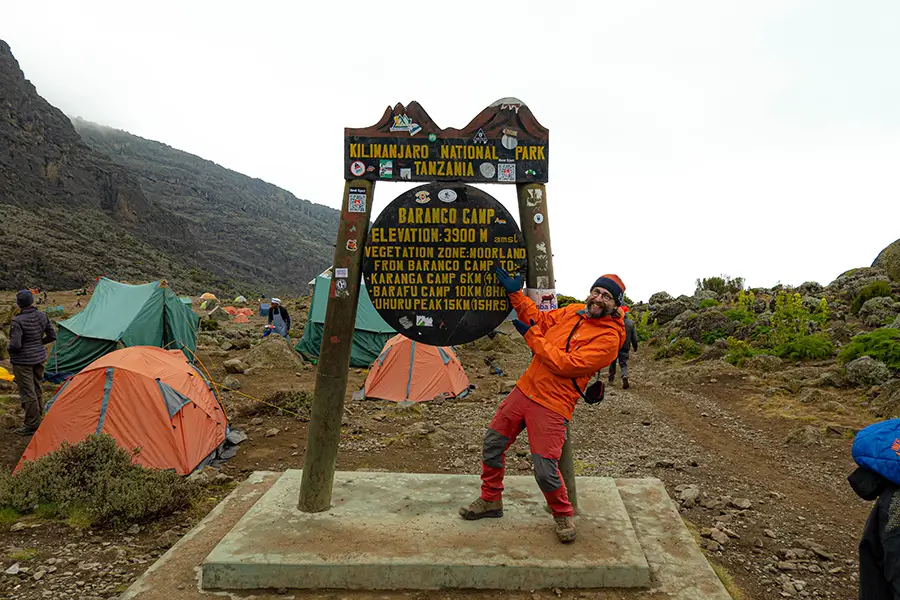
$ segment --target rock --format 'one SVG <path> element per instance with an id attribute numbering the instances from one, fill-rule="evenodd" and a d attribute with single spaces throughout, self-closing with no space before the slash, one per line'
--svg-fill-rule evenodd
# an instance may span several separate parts
<path id="1" fill-rule="evenodd" d="M 748 509 L 752 507 L 752 503 L 749 499 L 743 498 L 737 498 L 730 502 L 729 505 L 735 508 L 743 510 Z"/>
<path id="2" fill-rule="evenodd" d="M 796 589 L 794 587 L 791 581 L 786 581 L 782 584 L 782 588 L 781 595 L 784 597 L 793 597 L 797 595 Z"/>
<path id="3" fill-rule="evenodd" d="M 11 526 L 9 531 L 11 532 L 15 532 L 22 531 L 28 528 L 28 527 L 25 523 L 21 522 L 17 522 Z"/>
<path id="4" fill-rule="evenodd" d="M 775 567 L 780 571 L 786 572 L 790 571 L 794 571 L 798 569 L 798 567 L 796 563 L 788 561 L 779 561 Z"/>
<path id="5" fill-rule="evenodd" d="M 232 429 L 226 437 L 226 443 L 233 445 L 238 445 L 242 443 L 248 439 L 246 434 L 242 430 Z"/>
<path id="6" fill-rule="evenodd" d="M 675 463 L 671 461 L 665 460 L 659 460 L 654 463 L 654 467 L 657 468 L 669 469 L 675 467 Z"/>
<path id="7" fill-rule="evenodd" d="M 221 485 L 232 481 L 233 477 L 223 473 L 219 473 L 213 478 L 214 483 Z"/>
<path id="8" fill-rule="evenodd" d="M 744 364 L 747 368 L 765 372 L 771 372 L 781 369 L 783 365 L 782 359 L 777 356 L 762 354 L 746 359 Z"/>
<path id="9" fill-rule="evenodd" d="M 265 433 L 265 437 L 273 437 L 279 434 L 280 430 L 277 428 L 272 428 L 268 429 Z"/>
<path id="10" fill-rule="evenodd" d="M 702 541 L 702 547 L 712 552 L 719 552 L 723 550 L 722 546 L 714 540 L 710 539 L 707 539 Z"/>
<path id="11" fill-rule="evenodd" d="M 848 382 L 855 386 L 872 385 L 879 385 L 887 381 L 890 377 L 890 371 L 884 363 L 869 356 L 863 356 L 845 364 L 845 371 Z"/>
<path id="12" fill-rule="evenodd" d="M 843 345 L 847 343 L 851 340 L 853 333 L 844 321 L 836 321 L 829 326 L 826 330 L 826 333 L 830 336 L 832 340 L 838 344 Z"/>
<path id="13" fill-rule="evenodd" d="M 249 349 L 251 346 L 251 340 L 243 337 L 232 340 L 232 348 L 239 350 Z"/>
<path id="14" fill-rule="evenodd" d="M 227 341 L 223 342 L 220 346 L 220 349 L 227 352 L 228 351 L 232 350 L 234 347 L 231 341 L 225 340 Z"/>
<path id="15" fill-rule="evenodd" d="M 671 295 L 666 292 L 662 291 L 663 292 L 658 292 L 651 295 L 648 302 L 649 304 L 654 305 L 666 303 L 673 301 L 674 299 Z"/>
<path id="16" fill-rule="evenodd" d="M 213 336 L 206 334 L 199 334 L 197 340 L 197 344 L 203 346 L 214 346 L 217 344 L 217 340 Z"/>
<path id="17" fill-rule="evenodd" d="M 20 563 L 16 562 L 4 571 L 5 574 L 13 576 L 18 575 L 21 570 L 20 567 Z"/>
<path id="18" fill-rule="evenodd" d="M 436 431 L 436 427 L 432 423 L 428 422 L 420 422 L 412 425 L 405 429 L 406 433 L 411 435 L 422 436 L 430 434 Z"/>
<path id="19" fill-rule="evenodd" d="M 719 299 L 719 295 L 715 291 L 711 290 L 699 290 L 694 293 L 693 297 L 700 301 L 708 299 L 717 300 Z"/>
<path id="20" fill-rule="evenodd" d="M 877 394 L 874 399 L 870 402 L 869 409 L 876 416 L 890 419 L 900 417 L 900 379 L 892 379 L 877 388 Z"/>
<path id="21" fill-rule="evenodd" d="M 455 468 L 463 468 L 467 465 L 466 464 L 461 458 L 458 458 L 453 461 L 452 466 Z"/>
<path id="22" fill-rule="evenodd" d="M 719 544 L 723 546 L 729 542 L 729 536 L 723 532 L 717 529 L 713 529 L 711 533 L 710 538 L 715 541 Z"/>
<path id="23" fill-rule="evenodd" d="M 670 323 L 677 317 L 691 308 L 688 303 L 680 300 L 676 300 L 662 305 L 651 305 L 650 321 L 656 320 L 660 326 Z"/>
<path id="24" fill-rule="evenodd" d="M 832 298 L 844 303 L 849 309 L 849 306 L 862 288 L 876 281 L 883 281 L 890 282 L 888 275 L 884 270 L 878 267 L 862 268 L 852 269 L 842 274 L 826 287 L 826 290 L 830 303 Z"/>
<path id="25" fill-rule="evenodd" d="M 219 473 L 214 467 L 206 466 L 202 468 L 204 469 L 196 470 L 188 476 L 188 480 L 202 484 L 208 483 L 210 481 Z"/>
<path id="26" fill-rule="evenodd" d="M 156 546 L 160 549 L 167 549 L 176 543 L 181 537 L 183 534 L 175 529 L 169 529 L 158 537 L 156 540 Z"/>
<path id="27" fill-rule="evenodd" d="M 682 504 L 684 506 L 688 508 L 693 507 L 700 495 L 700 489 L 697 487 L 688 487 L 680 492 L 678 499 Z"/>
<path id="28" fill-rule="evenodd" d="M 505 395 L 511 393 L 517 384 L 517 380 L 505 380 L 500 383 L 499 394 Z"/>
<path id="29" fill-rule="evenodd" d="M 765 528 L 764 533 L 767 537 L 774 539 L 777 537 L 774 531 L 770 529 L 766 529 Z"/>
<path id="30" fill-rule="evenodd" d="M 127 534 L 132 535 L 137 535 L 141 530 L 141 526 L 137 524 L 132 524 L 126 531 Z"/>
<path id="31" fill-rule="evenodd" d="M 754 538 L 753 543 L 754 547 L 758 548 L 762 548 L 764 547 L 764 543 L 762 539 L 760 538 Z"/>
<path id="32" fill-rule="evenodd" d="M 44 569 L 39 569 L 33 574 L 33 578 L 36 582 L 37 581 L 41 580 L 47 573 L 48 572 Z"/>
<path id="33" fill-rule="evenodd" d="M 785 443 L 807 447 L 818 445 L 822 444 L 822 436 L 820 430 L 810 425 L 808 425 L 792 430 L 788 435 Z"/>
<path id="34" fill-rule="evenodd" d="M 236 377 L 230 375 L 225 377 L 223 384 L 226 387 L 234 390 L 238 390 L 241 388 L 242 384 L 241 380 Z"/>
<path id="35" fill-rule="evenodd" d="M 264 419 L 260 417 L 255 417 L 250 421 L 250 425 L 253 426 L 259 426 L 263 424 L 264 423 Z"/>
<path id="36" fill-rule="evenodd" d="M 859 317 L 868 327 L 881 327 L 892 322 L 900 313 L 900 304 L 889 297 L 876 297 L 870 299 L 864 303 L 859 312 Z"/>
<path id="37" fill-rule="evenodd" d="M 883 269 L 891 280 L 900 282 L 900 238 L 883 249 L 878 255 L 872 264 L 872 267 Z"/>
<path id="38" fill-rule="evenodd" d="M 223 365 L 227 373 L 236 374 L 244 373 L 248 367 L 244 362 L 239 359 L 232 359 L 224 361 Z"/>
<path id="39" fill-rule="evenodd" d="M 898 316 L 888 327 L 895 329 L 900 329 L 900 316 Z"/>
<path id="40" fill-rule="evenodd" d="M 717 339 L 724 339 L 734 334 L 737 324 L 718 310 L 710 309 L 695 313 L 689 312 L 683 313 L 676 319 L 672 321 L 672 325 L 680 327 L 679 335 L 691 338 L 694 342 L 711 342 Z M 688 315 L 684 322 L 680 321 Z"/>
<path id="41" fill-rule="evenodd" d="M 278 335 L 270 335 L 253 347 L 247 355 L 247 362 L 255 368 L 264 369 L 275 369 L 295 372 L 304 368 L 304 362 L 287 340 Z"/>

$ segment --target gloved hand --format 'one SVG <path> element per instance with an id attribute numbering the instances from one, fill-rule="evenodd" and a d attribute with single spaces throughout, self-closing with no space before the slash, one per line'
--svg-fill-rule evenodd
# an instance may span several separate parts
<path id="1" fill-rule="evenodd" d="M 514 326 L 520 334 L 524 337 L 529 329 L 534 325 L 534 320 L 530 320 L 530 325 L 525 323 L 517 319 L 512 322 Z"/>
<path id="2" fill-rule="evenodd" d="M 494 270 L 500 283 L 509 294 L 522 290 L 522 279 L 521 274 L 513 277 L 504 269 L 498 266 Z"/>

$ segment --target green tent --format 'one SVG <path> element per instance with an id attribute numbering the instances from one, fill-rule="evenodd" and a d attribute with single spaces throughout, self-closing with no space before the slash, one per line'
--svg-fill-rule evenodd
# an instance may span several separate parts
<path id="1" fill-rule="evenodd" d="M 351 367 L 368 367 L 375 361 L 387 341 L 397 334 L 380 316 L 372 304 L 364 285 L 360 289 L 350 363 Z M 331 281 L 329 276 L 319 275 L 316 279 L 307 322 L 302 337 L 294 348 L 309 359 L 317 359 L 320 350 Z"/>
<path id="2" fill-rule="evenodd" d="M 161 281 L 140 285 L 128 285 L 101 277 L 87 306 L 75 316 L 59 323 L 58 338 L 46 363 L 47 379 L 58 381 L 81 370 L 96 359 L 119 348 L 144 345 L 182 350 L 189 360 L 193 360 L 200 318 Z"/>

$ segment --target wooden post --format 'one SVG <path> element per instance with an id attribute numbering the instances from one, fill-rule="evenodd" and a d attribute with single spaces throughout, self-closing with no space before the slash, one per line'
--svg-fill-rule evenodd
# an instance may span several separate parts
<path id="1" fill-rule="evenodd" d="M 553 269 L 547 206 L 546 188 L 544 184 L 536 183 L 517 184 L 517 191 L 521 229 L 527 250 L 528 262 L 528 269 L 525 288 L 535 289 L 554 290 L 555 299 L 555 281 Z M 577 511 L 577 497 L 571 436 L 567 435 L 559 463 L 560 472 L 565 482 L 570 502 Z"/>
<path id="2" fill-rule="evenodd" d="M 318 512 L 328 510 L 330 506 L 335 468 L 340 439 L 340 432 L 360 287 L 362 261 L 370 218 L 375 182 L 360 180 L 352 180 L 345 183 L 340 223 L 334 252 L 333 269 L 307 438 L 307 446 L 303 468 L 298 509 L 305 512 Z M 354 191 L 354 210 L 350 211 L 351 187 Z M 347 269 L 346 277 L 338 277 L 339 269 Z M 364 190 L 362 205 L 358 203 L 360 192 Z"/>

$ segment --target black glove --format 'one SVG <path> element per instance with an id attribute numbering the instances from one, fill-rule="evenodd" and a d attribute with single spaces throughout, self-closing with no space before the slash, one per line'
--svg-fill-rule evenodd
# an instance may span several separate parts
<path id="1" fill-rule="evenodd" d="M 522 279 L 521 274 L 513 277 L 504 269 L 498 266 L 494 270 L 500 283 L 509 294 L 511 294 L 521 290 L 522 286 Z"/>
<path id="2" fill-rule="evenodd" d="M 529 329 L 534 325 L 534 320 L 530 320 L 530 325 L 526 324 L 520 320 L 517 319 L 512 322 L 514 326 L 520 334 L 524 337 Z"/>

